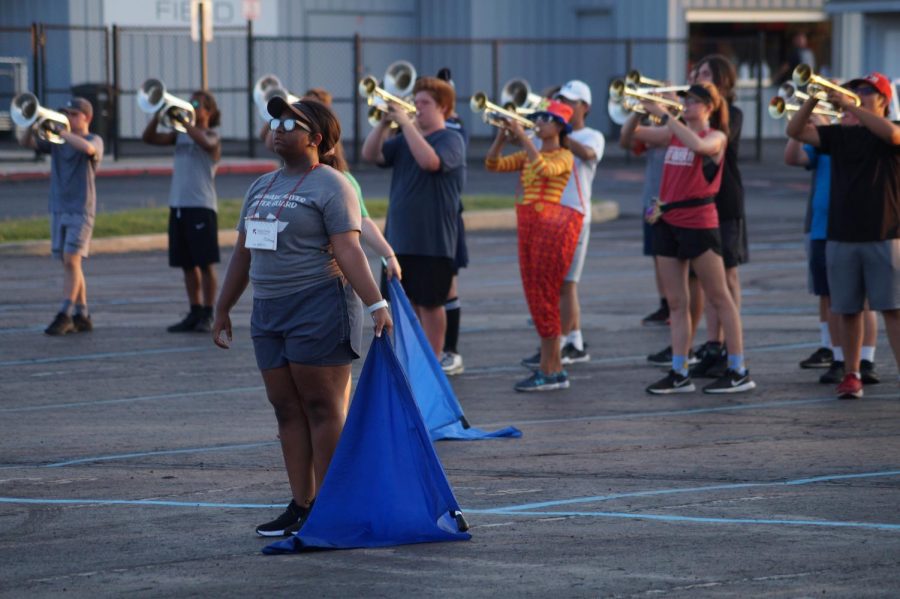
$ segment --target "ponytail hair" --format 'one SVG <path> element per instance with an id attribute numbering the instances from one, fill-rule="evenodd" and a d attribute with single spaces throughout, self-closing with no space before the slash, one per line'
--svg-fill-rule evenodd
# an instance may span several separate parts
<path id="1" fill-rule="evenodd" d="M 694 85 L 702 86 L 709 94 L 712 100 L 709 105 L 711 112 L 709 119 L 710 126 L 724 133 L 728 138 L 729 134 L 729 118 L 730 112 L 728 104 L 715 85 L 708 83 L 698 83 Z"/>
<path id="2" fill-rule="evenodd" d="M 712 75 L 713 82 L 720 94 L 724 98 L 726 102 L 731 103 L 735 101 L 735 93 L 734 89 L 737 81 L 737 73 L 734 65 L 726 56 L 719 54 L 712 54 L 706 56 L 699 60 L 696 64 L 695 70 L 698 71 L 703 64 L 707 64 Z"/>
<path id="3" fill-rule="evenodd" d="M 317 148 L 319 162 L 325 164 L 343 172 L 348 169 L 340 142 L 341 131 L 340 122 L 332 110 L 319 101 L 308 98 L 303 98 L 298 103 L 292 104 L 306 116 L 312 129 L 312 134 L 321 133 L 322 139 Z"/>
<path id="4" fill-rule="evenodd" d="M 209 120 L 208 127 L 213 128 L 220 126 L 221 116 L 217 103 L 213 94 L 205 90 L 196 90 L 191 96 L 202 98 L 205 107 L 209 114 Z"/>

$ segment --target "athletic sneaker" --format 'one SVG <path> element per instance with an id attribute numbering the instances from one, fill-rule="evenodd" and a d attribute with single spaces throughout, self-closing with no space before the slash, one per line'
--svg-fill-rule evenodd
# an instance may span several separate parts
<path id="1" fill-rule="evenodd" d="M 563 365 L 569 365 L 577 363 L 588 362 L 590 359 L 590 355 L 586 352 L 587 344 L 585 344 L 583 350 L 578 350 L 571 342 L 564 345 L 561 351 L 561 359 Z"/>
<path id="2" fill-rule="evenodd" d="M 88 332 L 92 331 L 93 327 L 91 317 L 76 313 L 73 317 L 73 325 L 76 332 Z"/>
<path id="3" fill-rule="evenodd" d="M 664 326 L 668 324 L 668 320 L 670 315 L 669 310 L 667 305 L 661 305 L 656 311 L 644 317 L 641 322 L 643 326 Z"/>
<path id="4" fill-rule="evenodd" d="M 187 314 L 183 320 L 166 328 L 168 332 L 191 332 L 195 330 L 195 328 L 199 321 L 201 316 L 200 312 L 193 310 Z"/>
<path id="5" fill-rule="evenodd" d="M 198 317 L 196 322 L 192 330 L 193 332 L 210 333 L 212 332 L 213 320 L 212 316 L 204 313 L 201 313 Z"/>
<path id="6" fill-rule="evenodd" d="M 861 399 L 863 395 L 863 382 L 852 373 L 847 373 L 844 377 L 842 381 L 838 386 L 836 390 L 839 399 Z"/>
<path id="7" fill-rule="evenodd" d="M 672 362 L 672 350 L 671 346 L 667 346 L 666 348 L 656 353 L 647 356 L 647 361 L 651 364 L 658 366 L 671 366 Z M 689 366 L 696 364 L 699 362 L 693 350 L 689 350 L 688 363 Z"/>
<path id="8" fill-rule="evenodd" d="M 464 366 L 462 357 L 458 353 L 452 352 L 444 352 L 441 358 L 440 362 L 443 372 L 448 376 L 460 374 L 464 372 Z"/>
<path id="9" fill-rule="evenodd" d="M 260 525 L 256 528 L 256 532 L 259 536 L 268 537 L 289 536 L 299 530 L 305 522 L 312 508 L 312 504 L 306 508 L 298 506 L 293 498 L 283 513 L 276 519 Z"/>
<path id="10" fill-rule="evenodd" d="M 689 375 L 685 376 L 671 369 L 666 376 L 655 383 L 646 388 L 646 392 L 652 394 L 663 394 L 686 393 L 695 391 L 695 387 Z"/>
<path id="11" fill-rule="evenodd" d="M 756 386 L 749 375 L 749 369 L 742 375 L 735 370 L 728 368 L 723 376 L 703 388 L 703 392 L 713 394 L 737 393 L 753 390 Z"/>
<path id="12" fill-rule="evenodd" d="M 61 336 L 69 333 L 76 332 L 72 317 L 60 311 L 56 316 L 52 323 L 44 330 L 45 334 L 52 336 Z"/>
<path id="13" fill-rule="evenodd" d="M 690 372 L 690 376 L 694 378 L 720 378 L 724 373 L 727 368 L 727 353 L 723 345 L 719 343 L 707 341 L 697 350 L 696 355 L 699 359 L 698 363 L 691 368 Z"/>
<path id="14" fill-rule="evenodd" d="M 868 360 L 860 360 L 860 372 L 862 383 L 865 385 L 879 384 L 881 382 L 879 376 L 875 370 L 875 366 L 873 362 Z"/>
<path id="15" fill-rule="evenodd" d="M 520 361 L 521 365 L 532 370 L 536 370 L 540 368 L 540 349 L 535 354 L 529 357 L 525 358 Z"/>
<path id="16" fill-rule="evenodd" d="M 566 371 L 554 374 L 544 374 L 540 370 L 536 370 L 531 376 L 517 383 L 514 387 L 515 391 L 524 392 L 547 391 L 569 388 L 569 382 Z"/>
<path id="17" fill-rule="evenodd" d="M 834 360 L 828 370 L 828 371 L 821 375 L 818 381 L 823 384 L 828 384 L 837 385 L 843 380 L 845 373 L 845 365 L 844 361 Z"/>
<path id="18" fill-rule="evenodd" d="M 821 347 L 807 358 L 803 360 L 799 363 L 800 368 L 804 369 L 825 368 L 829 368 L 834 360 L 833 350 L 826 347 Z"/>

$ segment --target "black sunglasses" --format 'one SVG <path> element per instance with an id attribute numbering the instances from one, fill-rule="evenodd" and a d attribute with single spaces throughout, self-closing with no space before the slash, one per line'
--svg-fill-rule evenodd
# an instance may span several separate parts
<path id="1" fill-rule="evenodd" d="M 274 118 L 269 121 L 269 126 L 272 131 L 276 131 L 280 126 L 284 132 L 291 132 L 296 128 L 300 128 L 308 133 L 312 133 L 311 129 L 301 121 L 294 119 L 280 119 Z"/>

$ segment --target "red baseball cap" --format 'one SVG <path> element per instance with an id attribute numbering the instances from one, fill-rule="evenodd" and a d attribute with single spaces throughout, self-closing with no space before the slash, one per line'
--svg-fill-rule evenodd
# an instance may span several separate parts
<path id="1" fill-rule="evenodd" d="M 892 99 L 893 91 L 891 82 L 886 76 L 878 72 L 872 72 L 862 78 L 853 79 L 844 84 L 844 87 L 852 88 L 860 84 L 866 84 L 872 87 L 889 101 Z"/>

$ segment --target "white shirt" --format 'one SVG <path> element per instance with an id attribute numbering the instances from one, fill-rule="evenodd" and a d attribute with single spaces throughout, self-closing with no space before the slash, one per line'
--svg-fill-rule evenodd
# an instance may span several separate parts
<path id="1" fill-rule="evenodd" d="M 569 137 L 580 144 L 588 147 L 594 151 L 596 159 L 589 161 L 584 161 L 576 156 L 574 162 L 575 166 L 573 174 L 577 174 L 581 192 L 579 197 L 579 190 L 574 177 L 570 177 L 561 197 L 561 204 L 576 210 L 584 215 L 584 223 L 591 222 L 591 212 L 590 208 L 592 185 L 598 163 L 602 158 L 605 147 L 605 139 L 602 133 L 589 127 L 584 127 L 571 133 Z M 538 139 L 536 145 L 540 148 Z"/>

